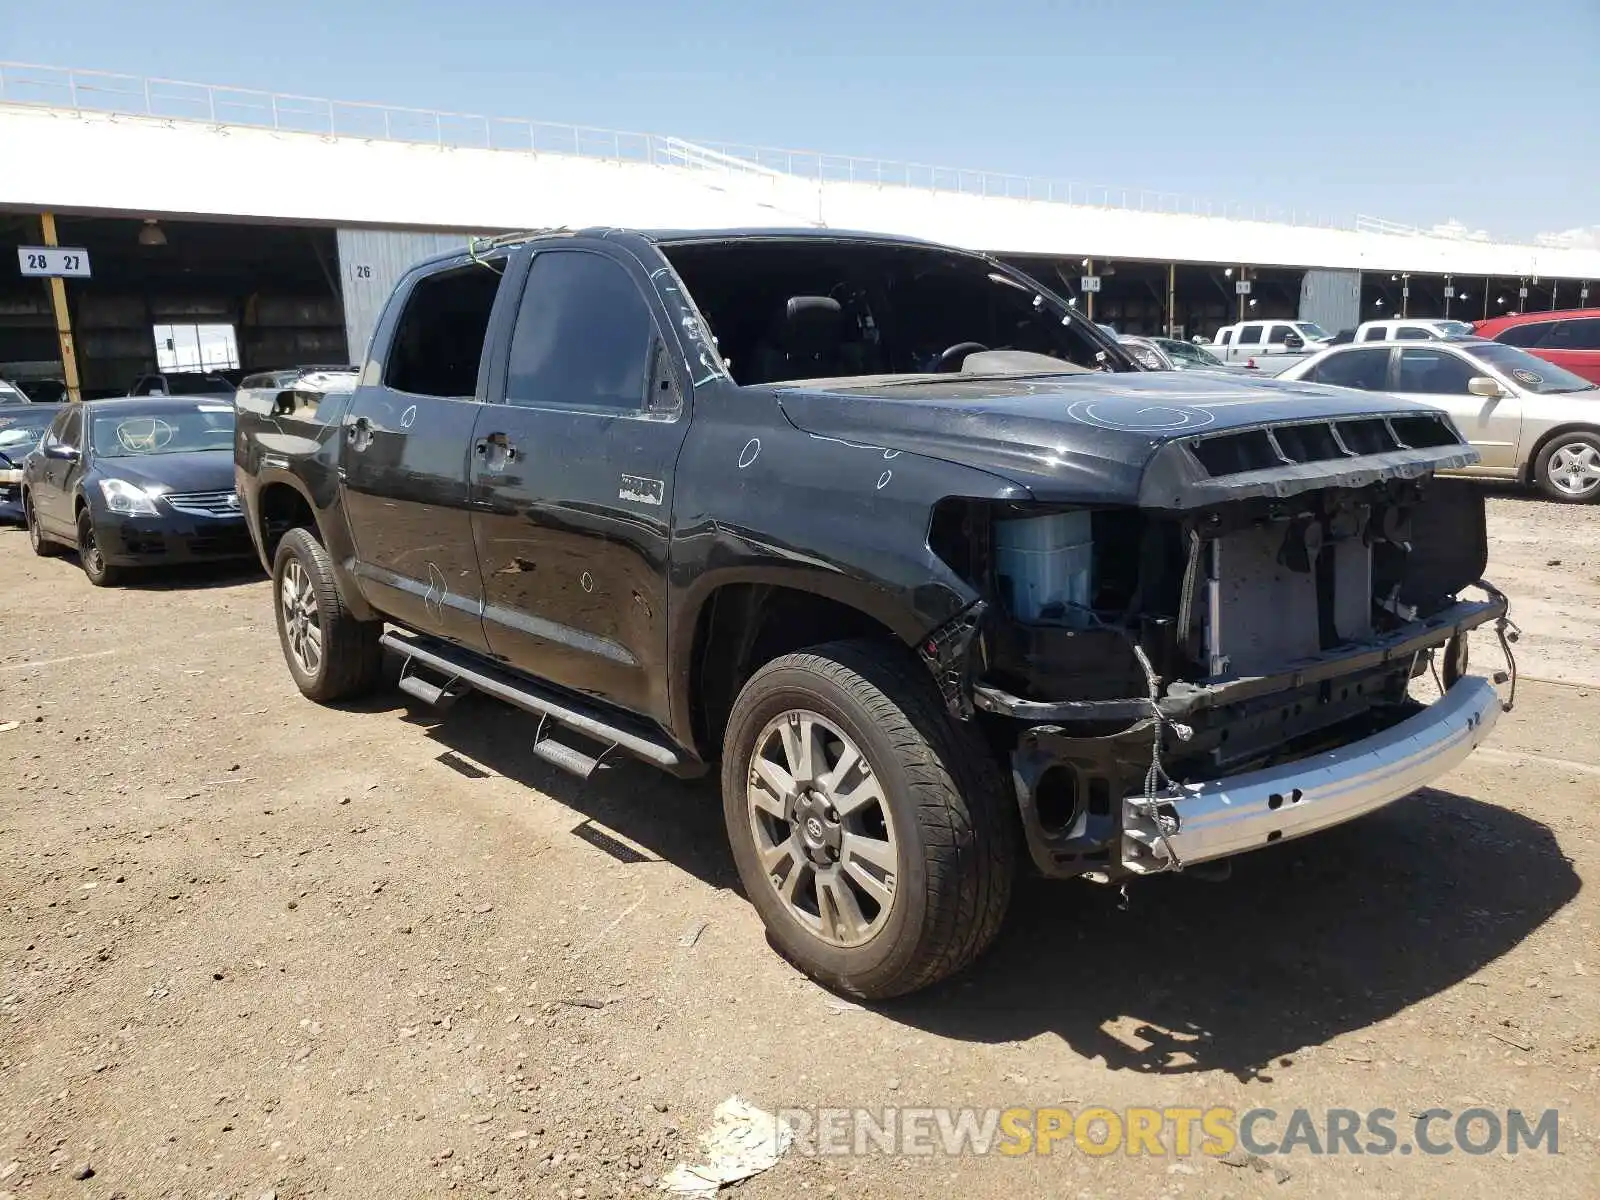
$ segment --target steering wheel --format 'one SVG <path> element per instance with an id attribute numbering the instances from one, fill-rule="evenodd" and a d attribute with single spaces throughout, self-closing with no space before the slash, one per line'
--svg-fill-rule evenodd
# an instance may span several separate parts
<path id="1" fill-rule="evenodd" d="M 116 435 L 123 448 L 131 453 L 137 454 L 158 452 L 171 443 L 176 433 L 175 427 L 159 417 L 128 418 L 117 425 Z"/>
<path id="2" fill-rule="evenodd" d="M 987 351 L 989 348 L 983 344 L 972 341 L 964 341 L 946 348 L 938 357 L 935 364 L 935 372 L 956 372 L 960 370 L 962 360 L 969 354 Z"/>

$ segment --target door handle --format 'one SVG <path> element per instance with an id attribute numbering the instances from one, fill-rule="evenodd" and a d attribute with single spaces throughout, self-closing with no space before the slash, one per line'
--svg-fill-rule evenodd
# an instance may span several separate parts
<path id="1" fill-rule="evenodd" d="M 520 453 L 504 433 L 494 433 L 476 441 L 474 448 L 475 455 L 484 461 L 489 470 L 499 470 L 509 463 L 516 461 Z"/>

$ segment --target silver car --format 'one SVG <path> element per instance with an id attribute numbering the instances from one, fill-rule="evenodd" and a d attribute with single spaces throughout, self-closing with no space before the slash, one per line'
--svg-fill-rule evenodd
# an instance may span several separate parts
<path id="1" fill-rule="evenodd" d="M 1552 500 L 1573 503 L 1600 501 L 1600 386 L 1513 346 L 1474 337 L 1454 337 L 1425 342 L 1340 345 L 1323 351 L 1285 370 L 1278 378 L 1393 393 L 1445 410 L 1481 456 L 1481 463 L 1462 472 L 1531 484 Z"/>

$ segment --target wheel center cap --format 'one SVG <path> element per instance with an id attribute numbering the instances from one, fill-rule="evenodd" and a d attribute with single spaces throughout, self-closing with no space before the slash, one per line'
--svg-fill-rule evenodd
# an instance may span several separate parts
<path id="1" fill-rule="evenodd" d="M 805 822 L 804 828 L 807 839 L 814 845 L 820 846 L 825 841 L 825 831 L 821 820 L 815 816 L 810 816 Z"/>

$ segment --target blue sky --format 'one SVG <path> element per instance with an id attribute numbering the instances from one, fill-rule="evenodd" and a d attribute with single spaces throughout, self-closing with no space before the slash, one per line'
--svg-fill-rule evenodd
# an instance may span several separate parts
<path id="1" fill-rule="evenodd" d="M 590 0 L 553 5 L 534 0 L 272 0 L 72 0 L 66 5 L 6 3 L 0 17 L 0 58 L 456 110 L 1020 173 L 1341 216 L 1362 213 L 1425 226 L 1453 218 L 1505 238 L 1600 224 L 1600 0 L 1329 0 L 1311 5 L 1235 0 L 840 0 Z"/>

